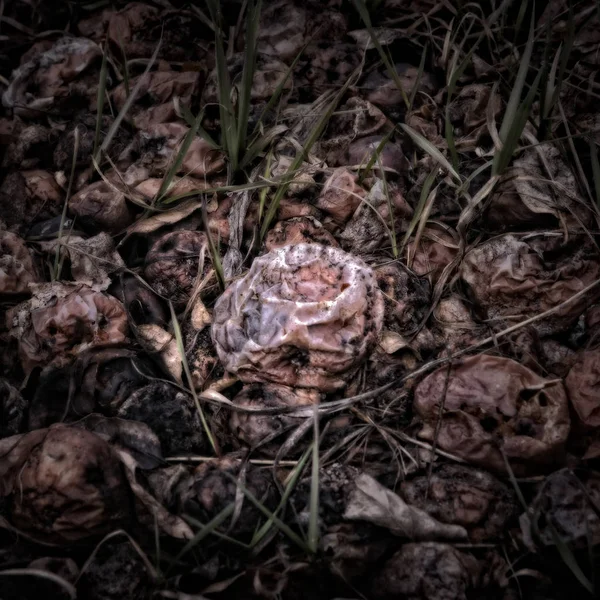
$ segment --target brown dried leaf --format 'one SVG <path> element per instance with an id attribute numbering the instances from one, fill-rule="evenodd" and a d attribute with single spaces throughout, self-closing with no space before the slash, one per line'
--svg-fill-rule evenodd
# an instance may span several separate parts
<path id="1" fill-rule="evenodd" d="M 72 196 L 69 200 L 69 209 L 83 225 L 100 230 L 105 230 L 111 233 L 119 233 L 133 221 L 134 215 L 128 204 L 124 194 L 104 181 L 98 181 L 85 187 Z"/>
<path id="2" fill-rule="evenodd" d="M 204 232 L 188 230 L 177 230 L 165 234 L 156 240 L 146 255 L 144 274 L 147 281 L 158 294 L 172 301 L 176 307 L 184 306 L 188 301 L 196 280 L 198 276 L 205 277 L 210 269 L 210 254 L 208 250 L 208 241 Z"/>
<path id="3" fill-rule="evenodd" d="M 97 291 L 104 291 L 110 286 L 112 274 L 125 267 L 125 263 L 115 248 L 112 237 L 107 233 L 101 233 L 93 237 L 85 239 L 81 237 L 67 235 L 51 242 L 41 243 L 42 247 L 51 253 L 55 251 L 57 246 L 61 247 L 62 251 L 68 255 L 70 262 L 70 269 L 71 275 L 74 280 L 85 284 Z"/>
<path id="4" fill-rule="evenodd" d="M 419 508 L 443 523 L 450 523 L 463 526 L 469 533 L 470 540 L 475 543 L 479 543 L 495 539 L 503 535 L 507 524 L 516 514 L 517 505 L 515 496 L 511 489 L 487 472 L 459 464 L 446 464 L 434 470 L 431 476 L 423 475 L 401 483 L 401 494 L 408 503 Z"/>
<path id="5" fill-rule="evenodd" d="M 151 124 L 148 128 L 137 133 L 133 141 L 120 155 L 118 164 L 122 171 L 134 162 L 148 169 L 150 175 L 154 177 L 162 177 L 171 165 L 174 158 L 189 129 L 186 125 L 176 122 Z M 223 154 L 220 150 L 216 150 L 205 140 L 197 136 L 192 140 L 177 174 L 189 175 L 200 179 L 220 172 L 226 166 Z"/>
<path id="6" fill-rule="evenodd" d="M 182 380 L 183 369 L 182 358 L 175 337 L 158 325 L 154 324 L 140 324 L 136 329 L 138 340 L 147 352 L 158 357 L 166 373 L 175 379 L 174 380 L 181 384 Z"/>
<path id="7" fill-rule="evenodd" d="M 464 527 L 457 525 L 449 525 L 441 523 L 419 508 L 407 505 L 402 498 L 380 484 L 369 475 L 362 473 L 356 480 L 355 488 L 351 493 L 344 514 L 344 519 L 365 521 L 389 529 L 393 534 L 413 540 L 423 541 L 444 539 L 449 540 L 462 540 L 467 539 L 467 532 Z"/>
<path id="8" fill-rule="evenodd" d="M 190 108 L 192 97 L 198 93 L 200 76 L 198 72 L 188 71 L 179 72 L 173 71 L 155 71 L 147 74 L 139 90 L 137 98 L 127 115 L 133 124 L 139 129 L 146 129 L 153 124 L 177 121 L 177 114 L 172 100 L 176 97 L 183 106 Z M 112 91 L 111 95 L 117 111 L 121 110 L 128 98 L 126 86 L 122 83 Z M 130 89 L 134 89 L 141 75 L 131 79 L 129 83 Z"/>
<path id="9" fill-rule="evenodd" d="M 532 504 L 531 509 L 533 514 L 538 516 L 538 528 L 543 544 L 554 545 L 555 539 L 549 526 L 553 526 L 561 539 L 568 544 L 573 544 L 581 548 L 587 549 L 590 542 L 594 545 L 600 544 L 600 518 L 598 511 L 600 504 L 600 474 L 594 471 L 581 471 L 579 477 L 566 468 L 554 473 L 547 477 Z"/>

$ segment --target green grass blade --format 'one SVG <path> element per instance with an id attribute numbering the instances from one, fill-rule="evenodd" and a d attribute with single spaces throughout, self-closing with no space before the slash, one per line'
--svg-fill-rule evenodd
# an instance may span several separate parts
<path id="1" fill-rule="evenodd" d="M 435 180 L 437 173 L 437 167 L 430 172 L 422 186 L 419 199 L 412 218 L 406 231 L 402 243 L 402 249 L 406 246 L 413 232 L 421 220 L 421 216 L 423 212 L 432 186 Z"/>
<path id="2" fill-rule="evenodd" d="M 485 36 L 483 33 L 472 45 L 469 51 L 459 65 L 453 68 L 450 73 L 450 77 L 448 79 L 448 101 L 452 95 L 454 95 L 458 81 L 468 66 L 475 51 Z"/>
<path id="3" fill-rule="evenodd" d="M 202 425 L 211 446 L 215 454 L 219 454 L 215 439 L 209 426 L 195 389 L 188 362 L 185 353 L 185 349 L 180 327 L 172 304 L 169 300 L 169 304 L 173 329 L 179 351 L 191 394 L 192 394 L 195 404 L 201 420 Z"/>
<path id="4" fill-rule="evenodd" d="M 580 583 L 590 594 L 594 595 L 595 593 L 594 587 L 592 583 L 582 571 L 572 551 L 562 539 L 551 522 L 548 521 L 547 525 L 551 533 L 554 542 L 563 561 Z"/>
<path id="5" fill-rule="evenodd" d="M 590 156 L 596 201 L 598 207 L 600 210 L 600 165 L 597 148 L 596 142 L 592 139 L 590 139 Z"/>
<path id="6" fill-rule="evenodd" d="M 469 190 L 471 184 L 475 178 L 476 178 L 487 169 L 491 167 L 494 161 L 490 160 L 485 163 L 476 169 L 466 178 L 464 182 L 457 190 L 457 194 L 462 195 Z"/>
<path id="7" fill-rule="evenodd" d="M 99 163 L 99 158 L 102 153 L 106 153 L 124 118 L 134 102 L 139 91 L 154 63 L 155 62 L 162 43 L 162 37 L 161 37 L 152 56 L 149 61 L 142 75 L 121 109 L 115 118 L 100 147 L 94 157 L 94 159 Z"/>
<path id="8" fill-rule="evenodd" d="M 373 43 L 386 67 L 388 74 L 393 81 L 400 92 L 407 109 L 410 109 L 410 101 L 403 87 L 402 83 L 394 66 L 391 62 L 387 54 L 382 47 L 372 26 L 369 12 L 363 0 L 352 0 L 355 7 L 366 27 Z"/>
<path id="9" fill-rule="evenodd" d="M 522 93 L 524 88 L 533 50 L 535 36 L 534 33 L 534 15 L 532 15 L 528 40 L 520 62 L 519 68 L 514 85 L 509 98 L 501 127 L 499 133 L 500 139 L 505 142 L 514 123 L 521 100 Z"/>
<path id="10" fill-rule="evenodd" d="M 254 190 L 278 186 L 280 181 L 278 178 L 276 181 L 266 181 L 250 182 L 242 184 L 218 186 L 214 188 L 208 188 L 202 191 L 202 193 L 208 195 L 216 193 L 238 192 L 246 190 Z M 183 199 L 198 195 L 198 191 L 195 190 L 166 198 L 163 203 L 165 205 L 173 203 Z"/>
<path id="11" fill-rule="evenodd" d="M 213 240 L 209 225 L 206 204 L 206 196 L 204 196 L 202 207 L 202 216 L 205 232 L 207 238 L 213 266 L 221 292 L 224 291 L 226 286 L 224 272 L 220 255 L 217 247 Z"/>
<path id="12" fill-rule="evenodd" d="M 234 513 L 234 503 L 231 503 L 222 510 L 212 519 L 205 525 L 200 530 L 184 547 L 176 556 L 175 561 L 179 560 L 200 543 L 204 539 L 213 532 L 229 517 Z M 194 520 L 195 524 L 199 521 Z"/>
<path id="13" fill-rule="evenodd" d="M 452 67 L 449 74 L 447 86 L 448 90 L 446 102 L 445 117 L 445 139 L 448 146 L 453 167 L 457 172 L 459 168 L 459 158 L 456 148 L 454 132 L 449 113 L 449 109 L 458 81 L 468 66 L 475 51 L 481 42 L 485 38 L 485 34 L 481 34 L 471 47 L 460 64 L 456 66 L 457 59 L 452 61 Z M 457 52 L 456 57 L 459 57 Z"/>
<path id="14" fill-rule="evenodd" d="M 190 4 L 190 9 L 197 15 L 199 19 L 213 31 L 216 29 L 213 23 L 203 11 L 194 3 Z"/>
<path id="15" fill-rule="evenodd" d="M 236 120 L 231 98 L 232 88 L 223 41 L 222 20 L 221 9 L 219 0 L 206 0 L 215 28 L 215 53 L 219 103 L 222 138 L 222 146 L 228 156 L 232 172 L 237 173 L 239 152 Z"/>
<path id="16" fill-rule="evenodd" d="M 196 118 L 188 107 L 177 101 L 176 108 L 176 113 L 184 119 L 189 127 L 193 127 L 196 121 Z M 197 127 L 198 136 L 199 135 L 214 149 L 219 150 L 222 148 L 216 142 L 212 136 L 205 131 L 200 123 Z"/>
<path id="17" fill-rule="evenodd" d="M 526 0 L 521 3 L 520 9 L 516 20 L 514 34 L 515 32 L 515 40 L 520 31 L 526 12 L 530 0 Z M 533 15 L 535 12 L 533 10 Z"/>
<path id="18" fill-rule="evenodd" d="M 395 126 L 391 131 L 386 134 L 381 140 L 375 150 L 371 156 L 364 169 L 360 169 L 358 180 L 358 184 L 361 185 L 364 180 L 368 175 L 373 167 L 375 162 L 379 160 L 379 157 L 385 146 L 391 138 L 396 130 Z"/>
<path id="19" fill-rule="evenodd" d="M 314 438 L 312 446 L 312 465 L 310 490 L 309 513 L 308 538 L 308 546 L 313 553 L 317 553 L 319 537 L 319 425 L 318 408 L 316 404 L 313 418 Z"/>
<path id="20" fill-rule="evenodd" d="M 94 139 L 93 154 L 95 157 L 100 141 L 100 137 L 103 113 L 106 96 L 106 85 L 108 69 L 107 54 L 107 49 L 103 47 L 103 53 L 99 79 L 97 99 L 97 112 L 95 134 Z"/>
<path id="21" fill-rule="evenodd" d="M 72 187 L 75 177 L 75 172 L 79 147 L 80 138 L 79 137 L 79 127 L 76 126 L 73 133 L 74 137 L 73 155 L 68 185 L 62 212 L 57 240 L 53 272 L 53 280 L 57 282 L 60 278 L 62 264 L 61 259 L 61 239 L 67 214 L 68 204 L 71 195 Z"/>
<path id="22" fill-rule="evenodd" d="M 460 183 L 461 179 L 457 172 L 443 154 L 430 142 L 424 137 L 406 124 L 400 124 L 400 127 L 410 136 L 414 143 L 438 162 L 443 167 Z"/>
<path id="23" fill-rule="evenodd" d="M 245 148 L 250 109 L 251 91 L 256 65 L 258 37 L 258 28 L 259 24 L 262 0 L 248 0 L 246 31 L 245 37 L 244 62 L 241 89 L 239 90 L 237 131 L 238 147 L 240 150 Z"/>
<path id="24" fill-rule="evenodd" d="M 209 533 L 230 543 L 234 544 L 246 550 L 250 549 L 249 545 L 221 532 L 216 529 L 212 529 Z M 200 528 L 204 528 L 205 526 L 203 523 L 194 518 L 189 515 L 184 515 L 185 520 L 190 523 L 190 524 Z"/>
<path id="25" fill-rule="evenodd" d="M 295 158 L 292 162 L 281 185 L 279 186 L 266 214 L 260 230 L 260 241 L 263 240 L 278 209 L 281 200 L 285 194 L 293 178 L 293 173 L 299 169 L 312 147 L 323 133 L 333 113 L 349 87 L 354 77 L 354 73 L 348 79 L 344 85 L 337 93 L 311 131 L 303 147 L 302 151 L 298 152 Z"/>
<path id="26" fill-rule="evenodd" d="M 558 80 L 555 92 L 555 96 L 552 102 L 556 103 L 563 82 L 575 37 L 575 27 L 573 11 L 573 5 L 569 2 L 568 31 L 567 37 L 562 51 L 560 65 L 558 73 Z"/>
<path id="27" fill-rule="evenodd" d="M 555 102 L 556 94 L 556 79 L 559 60 L 561 53 L 562 45 L 560 45 L 556 52 L 546 83 L 545 90 L 542 115 L 544 119 L 549 117 Z"/>
<path id="28" fill-rule="evenodd" d="M 261 223 L 268 190 L 267 186 L 266 188 L 261 189 L 259 195 L 259 207 L 258 222 Z M 271 171 L 272 151 L 267 156 L 267 160 L 265 168 L 264 177 L 265 179 L 269 179 L 271 175 Z"/>
<path id="29" fill-rule="evenodd" d="M 390 222 L 389 232 L 391 245 L 394 258 L 398 258 L 398 251 L 395 227 L 395 222 L 394 209 L 390 194 L 384 169 L 380 158 L 379 161 L 379 165 L 383 187 L 384 194 L 387 200 Z"/>
<path id="30" fill-rule="evenodd" d="M 445 128 L 444 132 L 447 145 L 449 150 L 453 168 L 457 171 L 459 168 L 459 157 L 456 148 L 454 132 L 454 129 L 450 119 L 449 102 L 446 104 L 445 117 Z"/>
<path id="31" fill-rule="evenodd" d="M 266 517 L 271 520 L 276 527 L 304 551 L 310 552 L 310 550 L 302 539 L 287 525 L 282 521 L 272 512 L 261 503 L 256 498 L 244 485 L 229 474 L 223 471 L 223 475 L 224 475 L 239 487 L 242 492 L 255 507 Z"/>
<path id="32" fill-rule="evenodd" d="M 288 482 L 285 488 L 278 506 L 274 512 L 276 517 L 286 504 L 301 474 L 303 469 L 312 453 L 312 446 L 305 451 L 292 472 Z M 272 519 L 268 519 L 255 533 L 250 543 L 250 547 L 255 547 L 266 535 L 273 525 Z"/>
<path id="33" fill-rule="evenodd" d="M 412 110 L 414 103 L 422 78 L 424 72 L 425 64 L 427 53 L 427 45 L 424 45 L 422 53 L 415 83 L 411 91 L 409 99 L 409 110 Z"/>
<path id="34" fill-rule="evenodd" d="M 264 134 L 259 136 L 248 146 L 240 163 L 239 168 L 242 169 L 246 167 L 264 151 L 267 147 L 271 145 L 274 140 L 288 129 L 285 125 L 276 125 Z"/>
<path id="35" fill-rule="evenodd" d="M 197 133 L 199 127 L 204 115 L 204 110 L 201 110 L 197 117 L 196 117 L 192 126 L 187 133 L 171 166 L 163 178 L 158 192 L 156 198 L 157 203 L 161 202 L 168 191 L 175 176 L 181 167 L 188 151 Z"/>
<path id="36" fill-rule="evenodd" d="M 523 103 L 519 106 L 507 131 L 507 136 L 502 140 L 503 144 L 502 149 L 494 154 L 494 160 L 492 170 L 492 175 L 501 175 L 508 166 L 517 147 L 519 140 L 524 129 L 530 114 L 532 105 L 536 95 L 543 72 L 539 71 Z"/>

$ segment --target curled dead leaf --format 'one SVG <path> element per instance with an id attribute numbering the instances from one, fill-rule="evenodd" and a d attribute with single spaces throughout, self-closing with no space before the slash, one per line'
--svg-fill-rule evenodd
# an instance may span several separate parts
<path id="1" fill-rule="evenodd" d="M 183 369 L 182 358 L 175 337 L 157 324 L 141 324 L 136 327 L 136 331 L 138 340 L 147 352 L 158 357 L 166 373 L 175 379 L 174 380 L 181 384 L 182 380 Z"/>
<path id="2" fill-rule="evenodd" d="M 362 472 L 355 481 L 355 486 L 349 496 L 344 514 L 344 519 L 365 521 L 389 529 L 393 534 L 412 540 L 424 541 L 435 540 L 462 540 L 467 539 L 467 530 L 460 525 L 446 524 L 440 522 L 423 510 L 405 503 L 402 498 L 383 486 L 369 475 Z"/>

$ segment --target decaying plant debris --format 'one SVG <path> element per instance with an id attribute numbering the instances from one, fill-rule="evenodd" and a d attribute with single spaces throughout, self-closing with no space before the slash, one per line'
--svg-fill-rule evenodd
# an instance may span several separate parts
<path id="1" fill-rule="evenodd" d="M 245 599 L 502 600 L 596 597 L 600 562 L 600 173 L 598 123 L 600 13 L 596 4 L 580 0 L 543 3 L 370 0 L 62 1 L 3 0 L 0 14 L 0 598 L 131 600 Z"/>

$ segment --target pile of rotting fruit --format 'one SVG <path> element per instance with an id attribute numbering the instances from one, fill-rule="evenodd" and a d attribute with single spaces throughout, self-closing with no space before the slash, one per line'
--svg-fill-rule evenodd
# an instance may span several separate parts
<path id="1" fill-rule="evenodd" d="M 598 246 L 597 175 L 599 12 L 587 3 L 514 4 L 386 0 L 375 2 L 276 0 L 262 3 L 254 34 L 245 13 L 258 8 L 256 1 L 215 3 L 6 1 L 0 3 L 1 76 L 0 289 L 2 313 L 0 367 L 0 599 L 110 599 L 347 598 L 437 600 L 592 597 L 600 559 L 600 257 Z M 511 111 L 519 64 L 530 63 L 521 102 L 530 104 L 509 160 L 498 170 Z M 235 156 L 222 124 L 232 105 L 256 151 Z M 248 71 L 252 75 L 247 110 L 238 112 Z M 223 65 L 227 65 L 231 96 L 224 99 Z"/>

